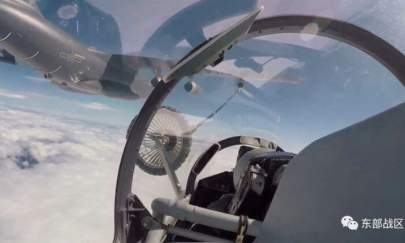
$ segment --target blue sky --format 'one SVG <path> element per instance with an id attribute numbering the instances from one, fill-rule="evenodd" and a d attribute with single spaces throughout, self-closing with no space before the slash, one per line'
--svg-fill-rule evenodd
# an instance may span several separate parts
<path id="1" fill-rule="evenodd" d="M 125 126 L 129 123 L 133 116 L 137 114 L 143 101 L 131 101 L 115 99 L 100 96 L 96 96 L 70 92 L 63 90 L 44 79 L 36 72 L 30 68 L 22 65 L 15 66 L 7 64 L 0 64 L 0 104 L 10 106 L 14 106 L 20 108 L 35 110 L 52 114 L 62 115 L 91 121 L 113 125 Z"/>

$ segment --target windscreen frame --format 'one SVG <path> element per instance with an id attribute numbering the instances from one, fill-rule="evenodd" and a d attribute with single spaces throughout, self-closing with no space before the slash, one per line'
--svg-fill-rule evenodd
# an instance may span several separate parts
<path id="1" fill-rule="evenodd" d="M 380 63 L 385 67 L 405 86 L 405 56 L 398 50 L 389 43 L 371 32 L 350 23 L 329 18 L 314 16 L 292 15 L 270 17 L 256 20 L 249 32 L 241 41 L 261 36 L 284 33 L 305 33 L 305 28 L 308 24 L 315 23 L 321 28 L 317 35 L 343 42 L 364 52 Z M 127 231 L 129 222 L 127 222 L 126 212 L 127 197 L 131 194 L 135 162 L 139 157 L 139 150 L 147 129 L 153 117 L 173 88 L 178 84 L 180 80 L 171 80 L 167 82 L 160 82 L 155 79 L 156 86 L 148 97 L 135 120 L 132 128 L 129 132 L 126 144 L 121 159 L 116 186 L 114 214 L 115 220 L 114 243 L 127 243 Z"/>

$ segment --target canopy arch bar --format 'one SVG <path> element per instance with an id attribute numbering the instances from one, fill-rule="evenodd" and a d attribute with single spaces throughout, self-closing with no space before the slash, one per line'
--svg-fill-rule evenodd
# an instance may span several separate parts
<path id="1" fill-rule="evenodd" d="M 311 24 L 316 24 L 319 30 L 316 35 L 330 38 L 350 45 L 366 53 L 382 64 L 394 74 L 401 82 L 405 87 L 405 56 L 398 50 L 386 41 L 369 31 L 350 23 L 338 20 L 317 16 L 295 15 L 284 15 L 282 16 L 275 16 L 256 20 L 249 32 L 245 37 L 244 40 L 265 35 L 285 33 L 300 33 L 315 34 L 313 33 L 306 32 L 309 28 L 304 28 Z"/>

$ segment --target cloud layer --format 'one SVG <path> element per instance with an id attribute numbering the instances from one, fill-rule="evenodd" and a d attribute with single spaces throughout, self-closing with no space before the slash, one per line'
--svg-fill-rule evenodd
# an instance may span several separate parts
<path id="1" fill-rule="evenodd" d="M 91 102 L 93 103 L 80 104 L 81 107 L 88 109 L 100 111 L 110 110 L 114 110 L 112 108 L 104 104 L 95 102 Z"/>
<path id="2" fill-rule="evenodd" d="M 15 93 L 7 90 L 1 89 L 0 90 L 0 97 L 16 99 L 24 99 L 26 98 L 25 95 Z"/>
<path id="3" fill-rule="evenodd" d="M 25 111 L 0 108 L 0 216 L 0 242 L 37 243 L 45 243 L 72 242 L 76 243 L 99 242 L 111 242 L 113 231 L 113 208 L 115 184 L 118 166 L 124 142 L 124 133 L 123 129 L 92 124 L 80 121 Z"/>

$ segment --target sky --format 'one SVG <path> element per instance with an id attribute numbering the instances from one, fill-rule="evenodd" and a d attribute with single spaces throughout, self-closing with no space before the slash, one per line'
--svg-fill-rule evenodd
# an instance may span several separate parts
<path id="1" fill-rule="evenodd" d="M 130 101 L 65 91 L 45 80 L 39 73 L 24 65 L 0 64 L 0 189 L 6 193 L 0 196 L 0 242 L 14 243 L 73 243 L 111 242 L 113 227 L 113 200 L 118 165 L 125 142 L 126 129 L 132 118 L 139 112 L 144 100 Z M 263 56 L 238 60 L 226 60 L 213 69 L 244 77 L 250 83 L 220 113 L 206 123 L 193 135 L 196 140 L 207 142 L 206 146 L 228 136 L 241 135 L 260 136 L 272 140 L 288 151 L 297 152 L 316 139 L 369 117 L 405 101 L 405 93 L 402 85 L 382 66 L 361 52 L 343 44 L 323 38 L 299 34 L 268 36 L 240 43 L 239 47 L 252 53 L 260 52 Z M 221 12 L 208 11 L 193 12 L 193 8 L 179 11 L 198 1 L 180 0 L 175 2 L 151 0 L 145 1 L 123 0 L 118 4 L 112 1 L 92 0 L 93 8 L 81 0 L 80 30 L 70 22 L 61 19 L 52 4 L 42 6 L 48 19 L 87 45 L 112 53 L 139 53 L 162 57 L 179 58 L 201 39 L 196 25 L 204 25 L 204 35 L 209 36 L 234 23 L 243 12 L 255 6 L 256 1 L 252 1 L 221 19 Z M 291 13 L 308 13 L 350 20 L 381 35 L 401 50 L 405 50 L 402 40 L 405 34 L 403 27 L 405 5 L 403 1 L 392 1 L 389 10 L 382 5 L 388 1 L 342 1 L 338 4 L 334 2 L 333 12 L 327 1 L 282 1 L 258 1 L 257 5 L 265 4 L 264 16 Z M 183 92 L 184 81 L 170 94 L 164 104 L 184 113 L 190 124 L 207 116 L 235 92 L 235 78 L 205 74 L 193 77 L 202 89 L 202 94 L 196 96 Z M 154 194 L 163 195 L 157 189 L 167 184 L 167 179 L 148 177 L 138 171 L 143 184 L 137 184 L 141 194 L 149 194 L 148 186 L 155 188 Z M 209 173 L 224 168 L 232 168 L 234 151 L 218 157 L 219 167 L 210 168 Z M 88 17 L 93 15 L 105 18 L 104 25 L 99 29 L 94 27 Z M 187 41 L 178 39 L 182 34 L 180 26 L 182 22 L 192 34 Z M 199 156 L 202 146 L 193 146 L 189 159 L 190 163 Z M 218 4 L 225 9 L 228 1 L 209 0 L 204 2 Z M 228 55 L 239 56 L 243 54 L 241 49 L 233 48 Z M 366 9 L 360 15 L 356 9 Z M 196 21 L 184 21 L 194 17 Z"/>
<path id="2" fill-rule="evenodd" d="M 0 104 L 35 110 L 53 114 L 65 115 L 71 117 L 80 118 L 85 120 L 119 126 L 126 126 L 137 113 L 140 109 L 141 101 L 132 101 L 122 100 L 76 93 L 65 91 L 41 77 L 40 74 L 23 65 L 15 66 L 4 64 L 0 64 Z"/>

